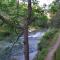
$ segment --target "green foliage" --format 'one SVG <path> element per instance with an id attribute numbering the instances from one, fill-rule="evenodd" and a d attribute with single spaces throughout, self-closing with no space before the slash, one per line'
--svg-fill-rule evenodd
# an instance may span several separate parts
<path id="1" fill-rule="evenodd" d="M 55 53 L 55 57 L 54 55 L 55 60 L 60 60 L 60 45 Z"/>
<path id="2" fill-rule="evenodd" d="M 58 2 L 54 1 L 53 2 L 53 3 L 49 5 L 50 12 L 54 14 L 58 11 L 60 7 Z"/>
<path id="3" fill-rule="evenodd" d="M 23 23 L 28 16 L 27 12 L 28 10 L 27 6 L 28 8 L 27 4 L 21 3 L 18 5 L 16 1 L 17 0 L 1 0 L 0 3 L 1 3 L 0 6 L 0 10 L 1 14 L 7 18 L 9 18 L 12 23 L 13 21 L 13 23 L 18 25 L 19 24 L 23 25 L 25 23 Z M 47 19 L 48 21 L 47 17 L 44 12 L 43 7 L 42 9 L 39 5 L 38 7 L 38 4 L 34 4 L 38 1 L 34 0 L 33 2 L 34 2 L 32 6 L 32 18 L 35 17 L 35 19 L 33 23 L 32 22 L 31 26 L 36 27 L 46 27 L 47 25 Z M 1 23 L 0 21 L 1 28 L 3 26 L 10 31 L 14 32 L 13 31 L 15 32 L 18 31 L 15 27 L 10 27 L 10 25 L 6 24 L 2 21 Z"/>
<path id="4" fill-rule="evenodd" d="M 39 54 L 37 60 L 44 60 L 45 57 L 47 53 L 48 49 L 44 48 L 43 51 L 39 52 Z"/>
<path id="5" fill-rule="evenodd" d="M 56 0 L 52 2 L 49 7 L 50 12 L 51 16 L 52 17 L 50 21 L 52 23 L 50 25 L 51 27 L 60 28 L 60 4 L 59 0 Z"/>
<path id="6" fill-rule="evenodd" d="M 51 19 L 51 27 L 60 28 L 60 10 L 58 11 L 57 11 L 55 16 Z"/>
<path id="7" fill-rule="evenodd" d="M 56 30 L 52 29 L 51 31 L 46 32 L 44 36 L 42 37 L 45 39 L 49 39 L 53 38 L 54 34 L 58 31 L 55 29 Z"/>
<path id="8" fill-rule="evenodd" d="M 45 34 L 41 39 L 40 43 L 38 44 L 38 48 L 40 52 L 39 51 L 38 58 L 37 60 L 44 60 L 45 57 L 48 52 L 49 47 L 53 46 L 51 45 L 54 44 L 57 39 L 58 35 L 57 31 L 58 32 L 57 28 L 56 30 L 54 29 L 49 29 L 48 32 L 45 33 Z"/>
<path id="9" fill-rule="evenodd" d="M 35 26 L 41 27 L 45 28 L 43 27 L 47 27 L 47 17 L 45 16 L 40 16 L 35 22 Z"/>
<path id="10" fill-rule="evenodd" d="M 50 29 L 49 31 L 45 33 L 45 34 L 41 40 L 41 41 L 38 46 L 42 46 L 42 48 L 48 47 L 46 46 L 50 43 L 48 42 L 51 42 L 53 38 L 57 31 L 57 29 Z"/>
<path id="11" fill-rule="evenodd" d="M 48 19 L 46 15 L 45 14 L 45 10 L 44 12 L 43 8 L 39 7 L 38 5 L 34 5 L 32 11 L 32 15 L 36 17 L 35 21 L 32 23 L 32 26 L 39 27 L 39 28 L 41 27 L 44 28 L 42 27 L 47 27 L 47 23 Z"/>
<path id="12" fill-rule="evenodd" d="M 2 37 L 10 36 L 11 33 L 9 32 L 0 32 L 0 37 L 1 37 L 4 36 Z"/>
<path id="13" fill-rule="evenodd" d="M 27 17 L 27 13 L 26 13 L 27 12 L 27 5 L 26 4 L 22 4 L 22 3 L 20 4 L 19 5 L 16 3 L 16 0 L 2 0 L 0 1 L 1 4 L 0 4 L 0 11 L 1 13 L 0 14 L 2 14 L 4 17 L 8 18 L 13 24 L 17 24 L 17 25 L 21 23 L 22 25 L 25 17 Z M 9 33 L 11 31 L 11 32 L 15 32 L 18 31 L 19 32 L 20 31 L 15 28 L 15 27 L 11 27 L 9 24 L 7 24 L 5 22 L 2 21 L 2 22 L 0 22 L 1 27 L 4 27 L 6 29 L 9 30 Z M 17 5 L 18 5 L 18 6 Z"/>

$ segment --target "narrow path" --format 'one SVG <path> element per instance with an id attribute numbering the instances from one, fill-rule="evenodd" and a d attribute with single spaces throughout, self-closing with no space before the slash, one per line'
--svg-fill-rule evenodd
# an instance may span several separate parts
<path id="1" fill-rule="evenodd" d="M 60 35 L 57 41 L 50 49 L 46 57 L 45 56 L 45 60 L 54 60 L 53 57 L 54 59 L 54 54 L 59 46 L 60 42 Z"/>

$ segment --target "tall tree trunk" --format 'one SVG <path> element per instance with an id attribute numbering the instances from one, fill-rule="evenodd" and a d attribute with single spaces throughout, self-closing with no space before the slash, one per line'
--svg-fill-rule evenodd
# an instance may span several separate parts
<path id="1" fill-rule="evenodd" d="M 28 22 L 31 18 L 32 9 L 31 4 L 31 0 L 28 0 Z"/>
<path id="2" fill-rule="evenodd" d="M 28 17 L 26 21 L 25 19 L 24 26 L 24 52 L 25 60 L 29 60 L 29 48 L 28 35 L 28 21 L 32 20 L 31 19 L 31 14 L 32 10 L 31 5 L 31 0 L 28 0 Z"/>
<path id="3" fill-rule="evenodd" d="M 24 28 L 24 52 L 25 60 L 29 60 L 29 48 L 28 37 L 28 26 L 26 21 Z"/>

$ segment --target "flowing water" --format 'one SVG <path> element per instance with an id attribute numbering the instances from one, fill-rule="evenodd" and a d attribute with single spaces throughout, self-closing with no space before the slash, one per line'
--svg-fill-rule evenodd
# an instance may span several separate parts
<path id="1" fill-rule="evenodd" d="M 29 33 L 29 37 L 28 35 L 29 39 L 29 59 L 32 60 L 33 60 L 36 55 L 38 51 L 37 47 L 38 49 L 38 44 L 40 41 L 40 39 L 44 34 L 46 32 L 42 31 L 37 31 L 39 32 Z M 12 55 L 13 53 L 13 58 L 17 60 L 24 60 L 23 48 L 20 49 L 20 47 L 16 48 L 15 46 L 16 49 L 14 49 Z M 20 40 L 23 40 L 23 37 L 20 37 Z M 19 48 L 19 49 L 18 50 L 18 48 Z M 14 51 L 15 50 L 17 51 Z M 16 52 L 17 52 L 17 53 L 16 54 Z"/>
<path id="2" fill-rule="evenodd" d="M 40 31 L 30 32 L 28 37 L 29 39 L 29 59 L 32 60 L 34 59 L 38 51 L 37 47 L 38 49 L 38 43 L 40 42 L 40 38 L 43 36 L 46 31 L 44 30 L 45 31 Z M 15 46 L 13 48 L 11 54 L 12 52 L 12 58 L 11 56 L 12 60 L 16 59 L 14 60 L 26 60 L 24 58 L 23 47 L 23 37 L 24 39 L 23 35 L 22 38 L 21 36 L 17 44 L 15 44 Z M 9 43 L 7 44 L 5 44 L 4 47 L 8 46 L 8 45 L 12 45 Z M 18 44 L 20 41 L 22 44 L 22 45 Z M 3 45 L 3 44 L 2 43 L 2 45 Z M 7 46 L 5 46 L 5 45 L 6 45 Z"/>

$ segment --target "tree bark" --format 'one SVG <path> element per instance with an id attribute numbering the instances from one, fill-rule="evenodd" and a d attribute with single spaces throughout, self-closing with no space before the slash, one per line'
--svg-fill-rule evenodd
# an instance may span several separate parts
<path id="1" fill-rule="evenodd" d="M 31 0 L 28 0 L 28 21 L 31 20 L 32 10 L 31 4 Z"/>
<path id="2" fill-rule="evenodd" d="M 31 5 L 31 0 L 28 0 L 28 17 L 26 21 L 25 19 L 24 26 L 24 54 L 25 60 L 29 60 L 29 47 L 28 34 L 28 24 L 31 19 L 31 14 L 32 10 Z"/>
<path id="3" fill-rule="evenodd" d="M 25 60 L 29 60 L 29 47 L 28 36 L 28 26 L 29 25 L 25 24 L 24 29 L 24 54 Z"/>

